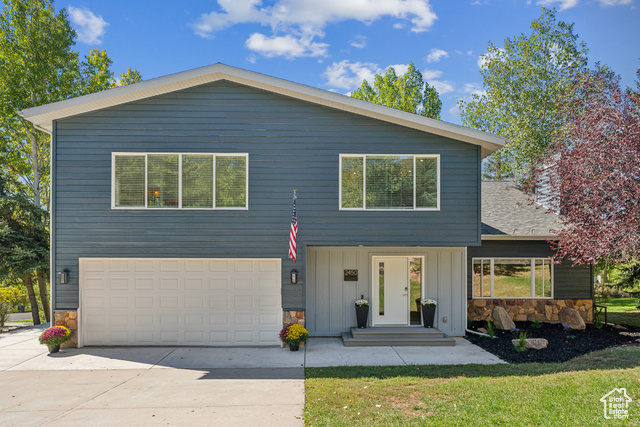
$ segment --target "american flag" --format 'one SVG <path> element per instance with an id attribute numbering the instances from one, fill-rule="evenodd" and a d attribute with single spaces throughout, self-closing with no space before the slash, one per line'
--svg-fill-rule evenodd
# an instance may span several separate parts
<path id="1" fill-rule="evenodd" d="M 296 262 L 297 252 L 297 235 L 298 227 L 296 211 L 296 193 L 294 190 L 293 201 L 293 209 L 290 229 L 289 242 L 289 258 Z"/>

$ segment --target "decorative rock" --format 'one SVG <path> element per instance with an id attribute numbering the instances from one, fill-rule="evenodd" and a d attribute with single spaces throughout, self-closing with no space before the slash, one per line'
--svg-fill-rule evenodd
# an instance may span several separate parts
<path id="1" fill-rule="evenodd" d="M 492 315 L 496 328 L 502 330 L 510 330 L 516 327 L 515 325 L 505 309 L 499 306 L 495 306 L 492 312 Z"/>
<path id="2" fill-rule="evenodd" d="M 548 340 L 541 338 L 527 338 L 526 341 L 525 347 L 529 349 L 534 349 L 538 350 L 542 349 L 547 348 L 548 344 Z M 519 344 L 520 340 L 516 339 L 514 339 L 513 341 L 512 339 L 512 343 L 516 348 Z"/>
<path id="3" fill-rule="evenodd" d="M 621 325 L 616 325 L 618 324 L 614 325 L 613 326 L 614 329 L 623 330 L 627 330 L 627 328 Z"/>
<path id="4" fill-rule="evenodd" d="M 487 332 L 488 331 L 484 328 L 480 327 L 479 329 L 478 327 L 478 332 L 486 334 Z"/>
<path id="5" fill-rule="evenodd" d="M 583 330 L 587 327 L 584 321 L 577 310 L 567 307 L 563 307 L 559 313 L 559 318 L 560 322 L 564 325 L 570 325 L 571 329 L 578 330 Z"/>

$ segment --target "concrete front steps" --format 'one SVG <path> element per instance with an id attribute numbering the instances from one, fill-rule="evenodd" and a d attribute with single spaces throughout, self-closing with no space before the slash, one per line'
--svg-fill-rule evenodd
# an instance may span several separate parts
<path id="1" fill-rule="evenodd" d="M 373 327 L 361 329 L 352 327 L 350 332 L 343 332 L 342 337 L 345 347 L 360 346 L 455 346 L 455 340 L 435 328 L 425 328 L 421 326 L 401 326 L 399 327 Z"/>

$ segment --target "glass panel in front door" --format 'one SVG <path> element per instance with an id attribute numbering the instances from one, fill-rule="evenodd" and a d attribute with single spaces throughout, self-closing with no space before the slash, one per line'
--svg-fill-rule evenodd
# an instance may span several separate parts
<path id="1" fill-rule="evenodd" d="M 377 279 L 375 282 L 378 306 L 375 311 L 376 317 L 375 321 L 377 324 L 396 325 L 407 325 L 409 320 L 408 304 L 409 286 L 409 258 L 405 257 L 391 257 L 387 258 L 381 258 L 376 260 L 377 274 Z"/>
<path id="2" fill-rule="evenodd" d="M 422 258 L 416 257 L 411 257 L 409 263 L 410 296 L 409 300 L 410 310 L 410 325 L 421 325 L 421 311 L 420 306 L 422 282 Z"/>

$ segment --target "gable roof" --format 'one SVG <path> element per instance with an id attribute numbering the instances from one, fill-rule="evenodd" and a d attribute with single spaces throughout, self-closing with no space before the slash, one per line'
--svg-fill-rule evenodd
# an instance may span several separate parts
<path id="1" fill-rule="evenodd" d="M 481 231 L 483 240 L 500 239 L 532 239 L 541 240 L 552 239 L 556 236 L 553 230 L 557 230 L 561 227 L 558 214 L 537 203 L 532 203 L 531 198 L 517 187 L 513 182 L 499 182 L 483 181 L 481 190 L 482 204 L 482 218 Z"/>
<path id="2" fill-rule="evenodd" d="M 18 113 L 43 131 L 51 133 L 53 121 L 176 91 L 216 81 L 225 80 L 298 99 L 340 110 L 365 116 L 477 145 L 482 146 L 482 158 L 504 146 L 507 140 L 503 137 L 457 125 L 382 106 L 324 90 L 217 63 L 213 65 L 182 72 L 100 92 L 23 110 Z"/>

